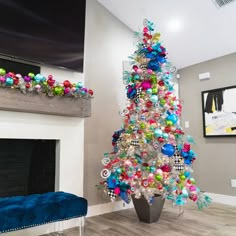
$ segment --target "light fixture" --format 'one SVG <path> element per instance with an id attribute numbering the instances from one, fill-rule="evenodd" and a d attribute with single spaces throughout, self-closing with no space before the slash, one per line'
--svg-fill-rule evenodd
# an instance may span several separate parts
<path id="1" fill-rule="evenodd" d="M 173 32 L 177 32 L 181 30 L 183 28 L 183 24 L 181 20 L 177 19 L 173 19 L 171 20 L 167 23 L 167 27 L 168 31 Z"/>

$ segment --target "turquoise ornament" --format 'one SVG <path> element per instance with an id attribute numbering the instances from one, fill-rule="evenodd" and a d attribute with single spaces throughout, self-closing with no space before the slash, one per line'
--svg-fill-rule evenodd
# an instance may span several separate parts
<path id="1" fill-rule="evenodd" d="M 167 133 L 163 133 L 162 137 L 165 139 L 168 139 L 169 135 Z"/>
<path id="2" fill-rule="evenodd" d="M 150 172 L 154 173 L 156 170 L 157 169 L 153 166 L 150 166 Z"/>
<path id="3" fill-rule="evenodd" d="M 46 78 L 44 78 L 42 74 L 37 74 L 36 76 L 35 74 L 34 80 L 38 83 L 40 83 L 42 80 L 42 82 L 46 80 Z"/>
<path id="4" fill-rule="evenodd" d="M 78 82 L 77 85 L 78 88 L 82 88 L 83 86 L 82 82 Z"/>
<path id="5" fill-rule="evenodd" d="M 7 79 L 6 77 L 6 85 L 10 86 L 13 85 L 14 81 L 12 78 L 8 77 Z"/>
<path id="6" fill-rule="evenodd" d="M 121 168 L 117 168 L 116 171 L 119 175 L 120 174 L 122 173 L 122 169 Z"/>
<path id="7" fill-rule="evenodd" d="M 154 103 L 157 103 L 158 99 L 158 96 L 157 95 L 153 95 L 150 97 L 150 101 Z"/>
<path id="8" fill-rule="evenodd" d="M 146 90 L 146 93 L 151 95 L 152 93 L 152 89 L 150 88 Z"/>
<path id="9" fill-rule="evenodd" d="M 155 129 L 154 132 L 154 136 L 157 137 L 161 137 L 163 133 L 161 129 Z"/>

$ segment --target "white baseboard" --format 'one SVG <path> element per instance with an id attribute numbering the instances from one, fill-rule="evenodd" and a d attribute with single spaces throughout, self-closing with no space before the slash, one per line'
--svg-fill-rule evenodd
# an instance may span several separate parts
<path id="1" fill-rule="evenodd" d="M 206 192 L 205 194 L 212 198 L 212 201 L 218 203 L 234 206 L 236 206 L 236 196 L 224 195 L 220 194 L 210 193 Z"/>
<path id="2" fill-rule="evenodd" d="M 98 215 L 100 215 L 116 211 L 132 208 L 134 207 L 132 201 L 128 204 L 122 205 L 124 204 L 123 201 L 114 201 L 116 202 L 111 202 L 103 204 L 93 205 L 88 207 L 88 213 L 86 217 L 90 217 Z M 216 203 L 226 204 L 227 205 L 236 206 L 236 196 L 224 195 L 220 194 L 210 193 L 206 192 L 205 194 L 212 198 L 212 201 Z"/>
<path id="3" fill-rule="evenodd" d="M 88 213 L 86 217 L 89 217 L 103 214 L 112 212 L 126 209 L 133 208 L 133 204 L 132 201 L 128 204 L 124 204 L 123 201 L 113 201 L 115 202 L 111 202 L 103 204 L 93 205 L 88 207 Z"/>

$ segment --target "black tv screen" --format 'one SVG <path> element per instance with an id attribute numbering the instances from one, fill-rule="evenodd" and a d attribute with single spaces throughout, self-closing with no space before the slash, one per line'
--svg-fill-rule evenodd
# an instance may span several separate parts
<path id="1" fill-rule="evenodd" d="M 39 63 L 67 68 L 76 71 L 83 72 L 84 45 L 85 17 L 85 0 L 62 0 L 56 1 L 42 0 L 38 1 L 18 0 L 0 0 L 0 7 L 1 11 L 0 16 L 0 54 L 12 57 Z"/>

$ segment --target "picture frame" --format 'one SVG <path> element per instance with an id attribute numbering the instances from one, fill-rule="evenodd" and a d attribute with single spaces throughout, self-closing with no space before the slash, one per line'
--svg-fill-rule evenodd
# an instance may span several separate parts
<path id="1" fill-rule="evenodd" d="M 202 104 L 203 130 L 203 136 L 207 138 L 208 137 L 236 137 L 236 85 L 234 86 L 225 87 L 209 90 L 203 91 L 201 92 Z"/>

